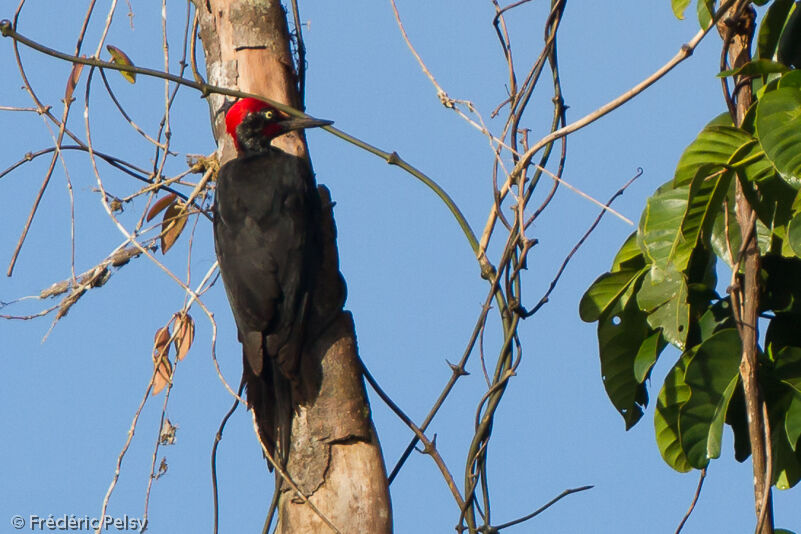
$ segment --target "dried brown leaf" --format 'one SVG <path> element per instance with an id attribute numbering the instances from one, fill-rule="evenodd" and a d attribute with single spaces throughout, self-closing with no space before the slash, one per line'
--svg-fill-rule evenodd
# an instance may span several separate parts
<path id="1" fill-rule="evenodd" d="M 169 353 L 169 346 L 171 335 L 169 328 L 165 326 L 157 330 L 154 339 L 153 360 L 156 362 L 163 357 L 168 359 Z"/>
<path id="2" fill-rule="evenodd" d="M 156 201 L 148 212 L 146 219 L 147 222 L 151 221 L 155 216 L 165 209 L 174 201 L 176 197 L 176 193 L 172 193 L 164 197 L 163 197 Z"/>
<path id="3" fill-rule="evenodd" d="M 162 224 L 161 245 L 162 254 L 165 254 L 174 244 L 185 227 L 187 220 L 187 214 L 185 208 L 181 202 L 176 202 L 169 206 L 165 212 Z"/>
<path id="4" fill-rule="evenodd" d="M 168 359 L 165 358 L 160 359 L 160 363 L 157 363 L 158 369 L 155 375 L 151 395 L 158 395 L 166 385 L 170 383 L 172 372 L 172 367 Z"/>
<path id="5" fill-rule="evenodd" d="M 176 314 L 175 317 L 176 321 L 174 329 L 175 329 L 175 338 L 174 342 L 176 350 L 177 357 L 179 361 L 185 357 L 189 350 L 193 342 L 195 329 L 194 322 L 189 314 Z"/>
<path id="6" fill-rule="evenodd" d="M 154 338 L 153 361 L 157 370 L 153 382 L 152 395 L 156 395 L 169 383 L 172 371 L 172 367 L 169 361 L 169 351 L 171 334 L 169 328 L 165 326 L 157 330 Z"/>
<path id="7" fill-rule="evenodd" d="M 67 82 L 64 99 L 65 102 L 70 102 L 72 99 L 74 91 L 78 83 L 82 69 L 84 65 L 78 63 L 74 63 L 72 69 L 72 70 Z"/>

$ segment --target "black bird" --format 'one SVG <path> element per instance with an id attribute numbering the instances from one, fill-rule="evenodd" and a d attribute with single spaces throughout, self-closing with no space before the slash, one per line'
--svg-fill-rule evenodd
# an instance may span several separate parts
<path id="1" fill-rule="evenodd" d="M 319 230 L 320 202 L 309 164 L 306 160 L 288 154 L 270 145 L 273 139 L 289 131 L 327 125 L 332 122 L 306 118 L 289 118 L 267 103 L 256 99 L 246 98 L 234 103 L 226 113 L 226 128 L 237 150 L 237 157 L 224 164 L 218 172 L 214 210 L 214 240 L 220 271 L 243 348 L 243 378 L 246 384 L 248 405 L 254 411 L 262 442 L 278 462 L 286 463 L 293 409 L 302 394 L 303 378 L 300 374 L 300 362 L 304 344 L 306 324 L 320 259 Z"/>

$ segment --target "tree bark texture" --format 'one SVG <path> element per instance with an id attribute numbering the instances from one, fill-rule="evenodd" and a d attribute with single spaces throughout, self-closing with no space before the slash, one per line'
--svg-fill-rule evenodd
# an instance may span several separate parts
<path id="1" fill-rule="evenodd" d="M 287 483 L 282 483 L 278 509 L 278 533 L 310 533 L 333 531 L 319 515 L 323 516 L 341 532 L 387 533 L 392 531 L 391 510 L 385 469 L 364 386 L 351 313 L 343 311 L 345 286 L 339 271 L 336 237 L 330 194 L 326 188 L 319 187 L 323 212 L 320 231 L 322 238 L 322 261 L 307 331 L 314 338 L 307 341 L 303 359 L 305 368 L 300 372 L 317 374 L 318 389 L 311 399 L 298 407 L 293 416 L 290 451 L 285 470 L 294 484 L 320 513 L 304 502 Z M 284 9 L 279 0 L 193 0 L 199 19 L 199 32 L 205 53 L 207 83 L 253 93 L 297 108 L 300 101 Z M 223 113 L 219 111 L 226 98 L 221 95 L 209 95 L 213 128 L 221 163 L 235 156 L 232 142 L 225 133 Z M 273 145 L 292 155 L 308 158 L 303 131 L 278 137 Z M 270 498 L 265 495 L 265 510 Z"/>
<path id="2" fill-rule="evenodd" d="M 742 355 L 740 370 L 745 396 L 748 427 L 752 456 L 756 516 L 758 521 L 762 519 L 761 527 L 757 529 L 758 534 L 773 534 L 771 487 L 768 448 L 771 444 L 765 440 L 765 403 L 758 384 L 758 311 L 760 299 L 759 277 L 761 262 L 755 226 L 756 220 L 755 213 L 745 196 L 739 178 L 736 182 L 736 218 L 741 231 L 742 244 L 742 273 L 738 278 L 739 282 L 732 289 L 733 303 L 739 311 L 739 328 L 742 345 Z M 746 6 L 737 17 L 725 16 L 719 26 L 724 39 L 729 39 L 729 66 L 734 69 L 741 67 L 751 60 L 751 47 L 754 34 L 756 14 L 752 8 Z M 735 75 L 732 96 L 735 106 L 735 124 L 740 126 L 753 102 L 750 77 Z M 732 10 L 738 9 L 736 4 Z"/>

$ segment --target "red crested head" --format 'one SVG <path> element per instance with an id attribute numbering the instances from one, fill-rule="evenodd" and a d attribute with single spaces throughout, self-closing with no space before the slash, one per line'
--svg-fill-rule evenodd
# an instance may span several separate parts
<path id="1" fill-rule="evenodd" d="M 225 114 L 226 132 L 232 137 L 236 149 L 239 154 L 252 154 L 271 150 L 271 141 L 276 137 L 293 130 L 330 125 L 333 122 L 308 118 L 291 118 L 266 102 L 253 98 L 243 98 L 232 105 Z"/>
<path id="2" fill-rule="evenodd" d="M 310 117 L 298 118 L 289 117 L 266 102 L 255 98 L 243 98 L 232 105 L 225 114 L 225 129 L 234 141 L 237 153 L 242 154 L 250 154 L 269 151 L 273 139 L 288 132 L 305 128 L 315 128 L 319 126 L 327 126 L 333 122 L 314 119 Z"/>
<path id="3" fill-rule="evenodd" d="M 225 115 L 226 131 L 232 137 L 236 150 L 241 152 L 241 144 L 237 133 L 237 129 L 250 114 L 263 114 L 267 111 L 273 112 L 271 117 L 275 117 L 272 122 L 266 122 L 263 134 L 269 138 L 275 137 L 278 132 L 278 125 L 276 121 L 278 119 L 277 110 L 267 103 L 263 101 L 253 98 L 245 98 L 237 101 L 229 108 Z"/>

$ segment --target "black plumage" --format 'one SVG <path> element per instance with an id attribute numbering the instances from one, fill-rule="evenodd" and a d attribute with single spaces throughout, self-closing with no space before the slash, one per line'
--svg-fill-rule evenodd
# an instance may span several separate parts
<path id="1" fill-rule="evenodd" d="M 283 119 L 268 105 L 255 111 L 240 112 L 229 121 L 229 132 L 233 133 L 239 155 L 222 166 L 218 172 L 214 211 L 214 238 L 219 267 L 243 348 L 243 377 L 246 383 L 248 403 L 254 412 L 264 446 L 282 462 L 287 458 L 292 410 L 301 399 L 303 387 L 300 371 L 306 333 L 306 324 L 319 263 L 319 245 L 317 236 L 320 213 L 319 199 L 308 162 L 270 146 L 270 139 L 291 129 L 326 124 L 322 121 L 302 121 Z"/>

